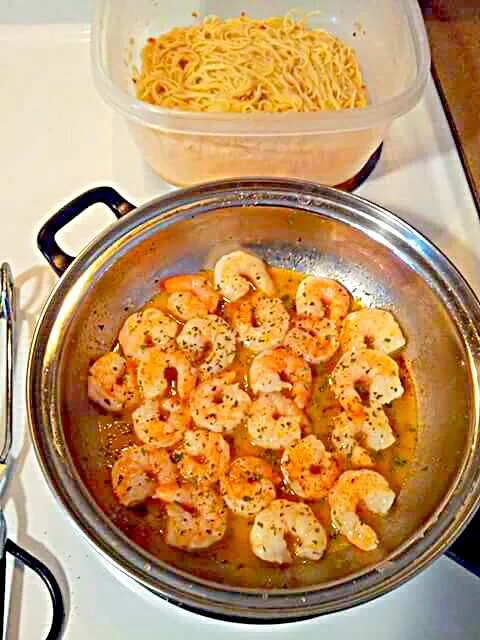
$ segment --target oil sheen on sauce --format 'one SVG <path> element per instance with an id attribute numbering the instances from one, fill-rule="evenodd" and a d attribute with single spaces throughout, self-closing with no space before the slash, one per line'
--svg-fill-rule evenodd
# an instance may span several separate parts
<path id="1" fill-rule="evenodd" d="M 229 513 L 228 530 L 223 540 L 209 549 L 195 553 L 189 553 L 167 546 L 164 540 L 165 520 L 164 506 L 159 502 L 152 500 L 134 509 L 128 509 L 118 504 L 111 489 L 110 472 L 113 463 L 123 449 L 137 442 L 129 415 L 119 417 L 97 416 L 94 430 L 95 438 L 77 438 L 75 446 L 77 462 L 84 479 L 99 505 L 128 537 L 162 560 L 180 569 L 205 579 L 236 586 L 255 588 L 293 588 L 311 585 L 342 577 L 382 560 L 392 549 L 388 542 L 389 515 L 383 518 L 363 510 L 359 512 L 362 519 L 376 529 L 380 539 L 380 545 L 375 551 L 365 552 L 356 549 L 341 535 L 336 535 L 331 525 L 327 500 L 308 503 L 330 535 L 327 550 L 323 558 L 317 562 L 298 560 L 288 567 L 269 564 L 258 559 L 251 550 L 249 540 L 250 522 L 246 519 Z M 417 438 L 417 414 L 415 390 L 408 363 L 396 356 L 405 392 L 403 396 L 385 408 L 396 436 L 395 445 L 375 455 L 375 469 L 385 476 L 393 490 L 398 494 L 408 475 L 414 457 Z M 307 413 L 311 421 L 312 432 L 319 436 L 329 449 L 332 419 L 339 411 L 339 407 L 329 387 L 329 376 L 336 363 L 334 359 L 326 365 L 314 367 L 314 386 L 311 401 Z M 231 459 L 244 455 L 254 455 L 265 458 L 279 470 L 280 453 L 251 445 L 245 426 L 240 426 L 232 436 L 226 436 L 231 446 Z M 282 269 L 271 269 L 278 295 L 289 309 L 294 308 L 295 292 L 304 274 Z M 239 348 L 234 366 L 237 371 L 237 378 L 248 391 L 247 372 L 254 354 L 245 348 Z M 161 293 L 148 304 L 166 310 L 166 293 Z M 281 488 L 278 496 L 294 500 L 295 496 Z"/>

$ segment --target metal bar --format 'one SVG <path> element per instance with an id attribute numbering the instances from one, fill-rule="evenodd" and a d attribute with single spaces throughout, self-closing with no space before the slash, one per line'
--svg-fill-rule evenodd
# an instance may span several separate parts
<path id="1" fill-rule="evenodd" d="M 4 434 L 3 447 L 0 453 L 0 478 L 3 475 L 12 444 L 13 402 L 13 380 L 15 329 L 15 298 L 12 272 L 8 263 L 3 263 L 0 269 L 0 283 L 1 287 L 0 310 L 0 318 L 6 321 L 5 376 L 5 399 Z"/>

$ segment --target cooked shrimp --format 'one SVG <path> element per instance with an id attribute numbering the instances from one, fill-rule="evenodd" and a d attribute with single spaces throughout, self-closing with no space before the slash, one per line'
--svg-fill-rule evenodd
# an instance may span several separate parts
<path id="1" fill-rule="evenodd" d="M 158 309 L 154 308 L 147 308 L 143 311 L 135 313 L 128 318 L 122 328 L 119 334 L 119 342 L 124 354 L 128 357 L 140 360 L 146 349 L 155 346 L 165 350 L 171 350 L 176 346 L 174 341 L 179 329 L 178 323 Z"/>
<path id="2" fill-rule="evenodd" d="M 289 314 L 279 298 L 266 298 L 262 297 L 251 300 L 243 300 L 233 305 L 229 312 L 229 316 L 242 344 L 256 353 L 279 346 L 287 333 L 289 326 Z"/>
<path id="3" fill-rule="evenodd" d="M 364 416 L 364 409 L 360 392 L 360 388 L 368 395 L 370 406 L 377 406 L 389 403 L 403 394 L 403 388 L 399 376 L 399 367 L 394 360 L 382 352 L 366 348 L 356 351 L 348 352 L 341 357 L 332 374 L 332 389 L 343 408 L 354 415 Z"/>
<path id="4" fill-rule="evenodd" d="M 194 551 L 206 548 L 221 540 L 225 534 L 227 526 L 227 512 L 222 498 L 213 487 L 197 486 L 184 486 L 179 493 L 177 501 L 171 504 L 167 504 L 167 524 L 166 541 L 168 545 L 189 551 Z"/>
<path id="5" fill-rule="evenodd" d="M 352 451 L 351 460 L 351 464 L 353 468 L 360 469 L 366 469 L 371 468 L 375 466 L 375 462 L 367 451 L 361 446 L 355 445 Z"/>
<path id="6" fill-rule="evenodd" d="M 297 289 L 296 298 L 296 310 L 299 315 L 313 316 L 320 319 L 325 317 L 338 324 L 343 321 L 350 308 L 351 301 L 351 297 L 348 291 L 340 284 L 334 280 L 326 278 L 318 278 L 313 276 L 309 276 L 301 281 Z"/>
<path id="7" fill-rule="evenodd" d="M 405 338 L 399 325 L 391 313 L 384 310 L 371 308 L 353 312 L 347 315 L 344 322 L 340 339 L 342 350 L 345 351 L 368 347 L 388 354 L 402 348 L 406 343 Z"/>
<path id="8" fill-rule="evenodd" d="M 287 390 L 299 408 L 304 409 L 310 397 L 312 382 L 312 373 L 308 364 L 298 355 L 283 347 L 272 350 L 267 350 L 257 355 L 252 362 L 249 373 L 249 382 L 254 393 L 266 393 Z"/>
<path id="9" fill-rule="evenodd" d="M 302 438 L 302 428 L 308 425 L 308 419 L 293 401 L 278 393 L 261 394 L 251 405 L 247 425 L 252 444 L 263 448 L 276 449 L 283 449 Z"/>
<path id="10" fill-rule="evenodd" d="M 306 499 L 320 499 L 325 496 L 334 484 L 340 473 L 337 463 L 327 451 L 322 441 L 314 435 L 310 435 L 287 447 L 283 453 L 281 460 L 281 468 L 286 482 L 296 495 Z"/>
<path id="11" fill-rule="evenodd" d="M 153 495 L 158 484 L 174 482 L 176 477 L 176 469 L 166 450 L 147 445 L 130 447 L 122 452 L 114 464 L 112 470 L 112 487 L 120 503 L 129 507 L 137 505 Z"/>
<path id="12" fill-rule="evenodd" d="M 363 416 L 355 416 L 345 412 L 340 413 L 334 420 L 334 428 L 332 434 L 332 441 L 339 454 L 351 459 L 352 464 L 357 467 L 373 466 L 373 462 L 364 447 L 359 444 L 356 439 L 360 437 L 367 448 L 377 451 L 390 447 L 396 440 L 385 412 L 380 407 L 365 407 Z"/>
<path id="13" fill-rule="evenodd" d="M 387 481 L 382 475 L 374 471 L 365 469 L 356 471 L 347 471 L 342 474 L 329 495 L 329 501 L 333 526 L 349 540 L 352 544 L 365 551 L 375 550 L 378 545 L 378 538 L 376 532 L 368 525 L 362 523 L 356 512 L 361 501 L 371 511 L 378 514 L 385 515 L 389 510 L 395 498 L 395 493 L 391 490 Z"/>
<path id="14" fill-rule="evenodd" d="M 221 434 L 201 429 L 202 430 L 189 431 L 185 433 L 183 446 L 180 453 L 181 457 L 178 463 L 179 471 L 185 479 L 201 482 L 215 483 L 225 472 L 228 467 L 230 459 L 230 447 Z"/>
<path id="15" fill-rule="evenodd" d="M 177 351 L 166 353 L 159 348 L 154 347 L 146 351 L 139 364 L 137 375 L 139 384 L 146 399 L 150 399 L 163 396 L 167 392 L 169 384 L 168 378 L 170 373 L 176 372 L 176 390 L 180 398 L 184 399 L 188 397 L 191 392 L 195 387 L 197 376 L 195 368 L 191 365 L 186 357 L 181 351 Z"/>
<path id="16" fill-rule="evenodd" d="M 220 484 L 223 497 L 230 510 L 239 515 L 246 517 L 251 517 L 269 505 L 276 498 L 276 491 L 274 481 L 274 473 L 272 467 L 263 459 L 253 456 L 247 456 L 234 459 L 226 475 L 220 480 Z"/>
<path id="17" fill-rule="evenodd" d="M 191 275 L 180 275 L 171 277 L 164 281 L 163 285 L 166 291 L 170 294 L 168 298 L 167 306 L 170 312 L 176 317 L 183 321 L 212 314 L 216 311 L 221 296 L 214 290 L 206 275 L 200 273 Z"/>
<path id="18" fill-rule="evenodd" d="M 293 561 L 292 554 L 305 559 L 318 560 L 322 557 L 327 545 L 327 536 L 325 530 L 312 511 L 306 504 L 290 502 L 286 500 L 281 499 L 272 501 L 269 506 L 258 513 L 256 517 L 250 533 L 250 540 L 253 552 L 261 559 L 272 563 L 287 564 Z M 287 537 L 295 539 L 292 552 L 288 549 Z"/>
<path id="19" fill-rule="evenodd" d="M 152 497 L 166 503 L 180 503 L 182 498 L 184 494 L 184 486 L 177 478 L 169 483 L 157 484 L 155 491 Z"/>
<path id="20" fill-rule="evenodd" d="M 295 326 L 288 332 L 284 342 L 285 346 L 304 358 L 308 362 L 312 364 L 319 364 L 328 362 L 335 354 L 339 346 L 337 328 L 334 322 L 325 318 L 320 319 L 309 316 L 299 316 L 295 322 Z"/>
<path id="21" fill-rule="evenodd" d="M 214 269 L 214 283 L 217 288 L 220 289 L 225 297 L 232 302 L 238 300 L 249 292 L 253 286 L 258 290 L 268 296 L 273 296 L 275 292 L 274 284 L 270 275 L 264 262 L 254 255 L 241 251 L 235 251 L 220 258 L 217 262 Z"/>
<path id="22" fill-rule="evenodd" d="M 182 456 L 182 455 L 179 449 L 175 449 L 169 452 L 170 460 L 173 465 L 175 474 L 171 473 L 168 477 L 163 477 L 159 479 L 155 488 L 155 491 L 152 497 L 167 503 L 171 503 L 175 502 L 180 503 L 185 500 L 186 493 L 190 490 L 192 483 L 186 482 L 180 475 L 178 467 L 178 463 Z M 200 486 L 204 486 L 203 482 Z"/>
<path id="23" fill-rule="evenodd" d="M 204 318 L 194 318 L 185 324 L 177 339 L 177 344 L 191 356 L 196 361 L 204 360 L 199 366 L 200 373 L 206 376 L 218 374 L 233 362 L 236 352 L 236 340 L 235 333 L 223 319 L 214 315 L 209 315 Z"/>
<path id="24" fill-rule="evenodd" d="M 235 373 L 230 371 L 218 377 L 210 379 L 199 385 L 193 394 L 190 406 L 193 420 L 197 426 L 216 432 L 232 433 L 235 429 L 244 419 L 251 403 L 250 396 L 239 387 L 238 383 L 234 383 Z"/>
<path id="25" fill-rule="evenodd" d="M 106 410 L 115 413 L 131 408 L 140 402 L 140 398 L 137 383 L 135 368 L 128 365 L 125 359 L 117 353 L 110 352 L 100 357 L 90 368 L 88 375 L 88 395 L 91 401 L 97 404 Z"/>
<path id="26" fill-rule="evenodd" d="M 139 439 L 145 443 L 151 444 L 160 447 L 170 447 L 178 443 L 182 438 L 190 423 L 190 414 L 186 407 L 176 398 L 171 398 L 163 399 L 156 398 L 146 400 L 141 406 L 132 413 L 133 424 L 135 433 Z"/>

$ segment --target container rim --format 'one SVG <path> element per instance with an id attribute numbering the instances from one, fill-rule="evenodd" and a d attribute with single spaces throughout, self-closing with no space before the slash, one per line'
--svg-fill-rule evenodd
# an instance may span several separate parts
<path id="1" fill-rule="evenodd" d="M 401 93 L 377 105 L 370 105 L 361 109 L 348 111 L 303 113 L 301 126 L 295 124 L 298 120 L 299 113 L 255 113 L 251 114 L 203 113 L 167 109 L 144 103 L 121 89 L 111 80 L 104 57 L 102 25 L 106 17 L 107 0 L 95 0 L 94 4 L 92 24 L 91 59 L 94 81 L 99 92 L 107 104 L 132 121 L 151 128 L 172 133 L 225 136 L 239 135 L 246 136 L 310 135 L 314 133 L 331 133 L 366 129 L 385 125 L 413 108 L 421 98 L 429 76 L 431 61 L 430 48 L 420 7 L 416 0 L 399 0 L 398 5 L 402 7 L 410 28 L 417 65 L 417 73 L 413 82 Z"/>

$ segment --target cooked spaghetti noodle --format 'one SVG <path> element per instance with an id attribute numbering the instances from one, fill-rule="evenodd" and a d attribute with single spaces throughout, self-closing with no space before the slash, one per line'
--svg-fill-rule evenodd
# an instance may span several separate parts
<path id="1" fill-rule="evenodd" d="M 138 99 L 162 107 L 197 112 L 301 112 L 324 111 L 363 107 L 367 105 L 366 91 L 354 51 L 333 35 L 323 30 L 309 28 L 306 23 L 307 15 L 297 18 L 291 13 L 284 17 L 274 17 L 264 20 L 256 20 L 243 16 L 222 21 L 217 17 L 208 17 L 200 24 L 185 28 L 175 28 L 157 38 L 149 38 L 142 54 L 142 70 L 136 81 L 136 91 Z"/>

